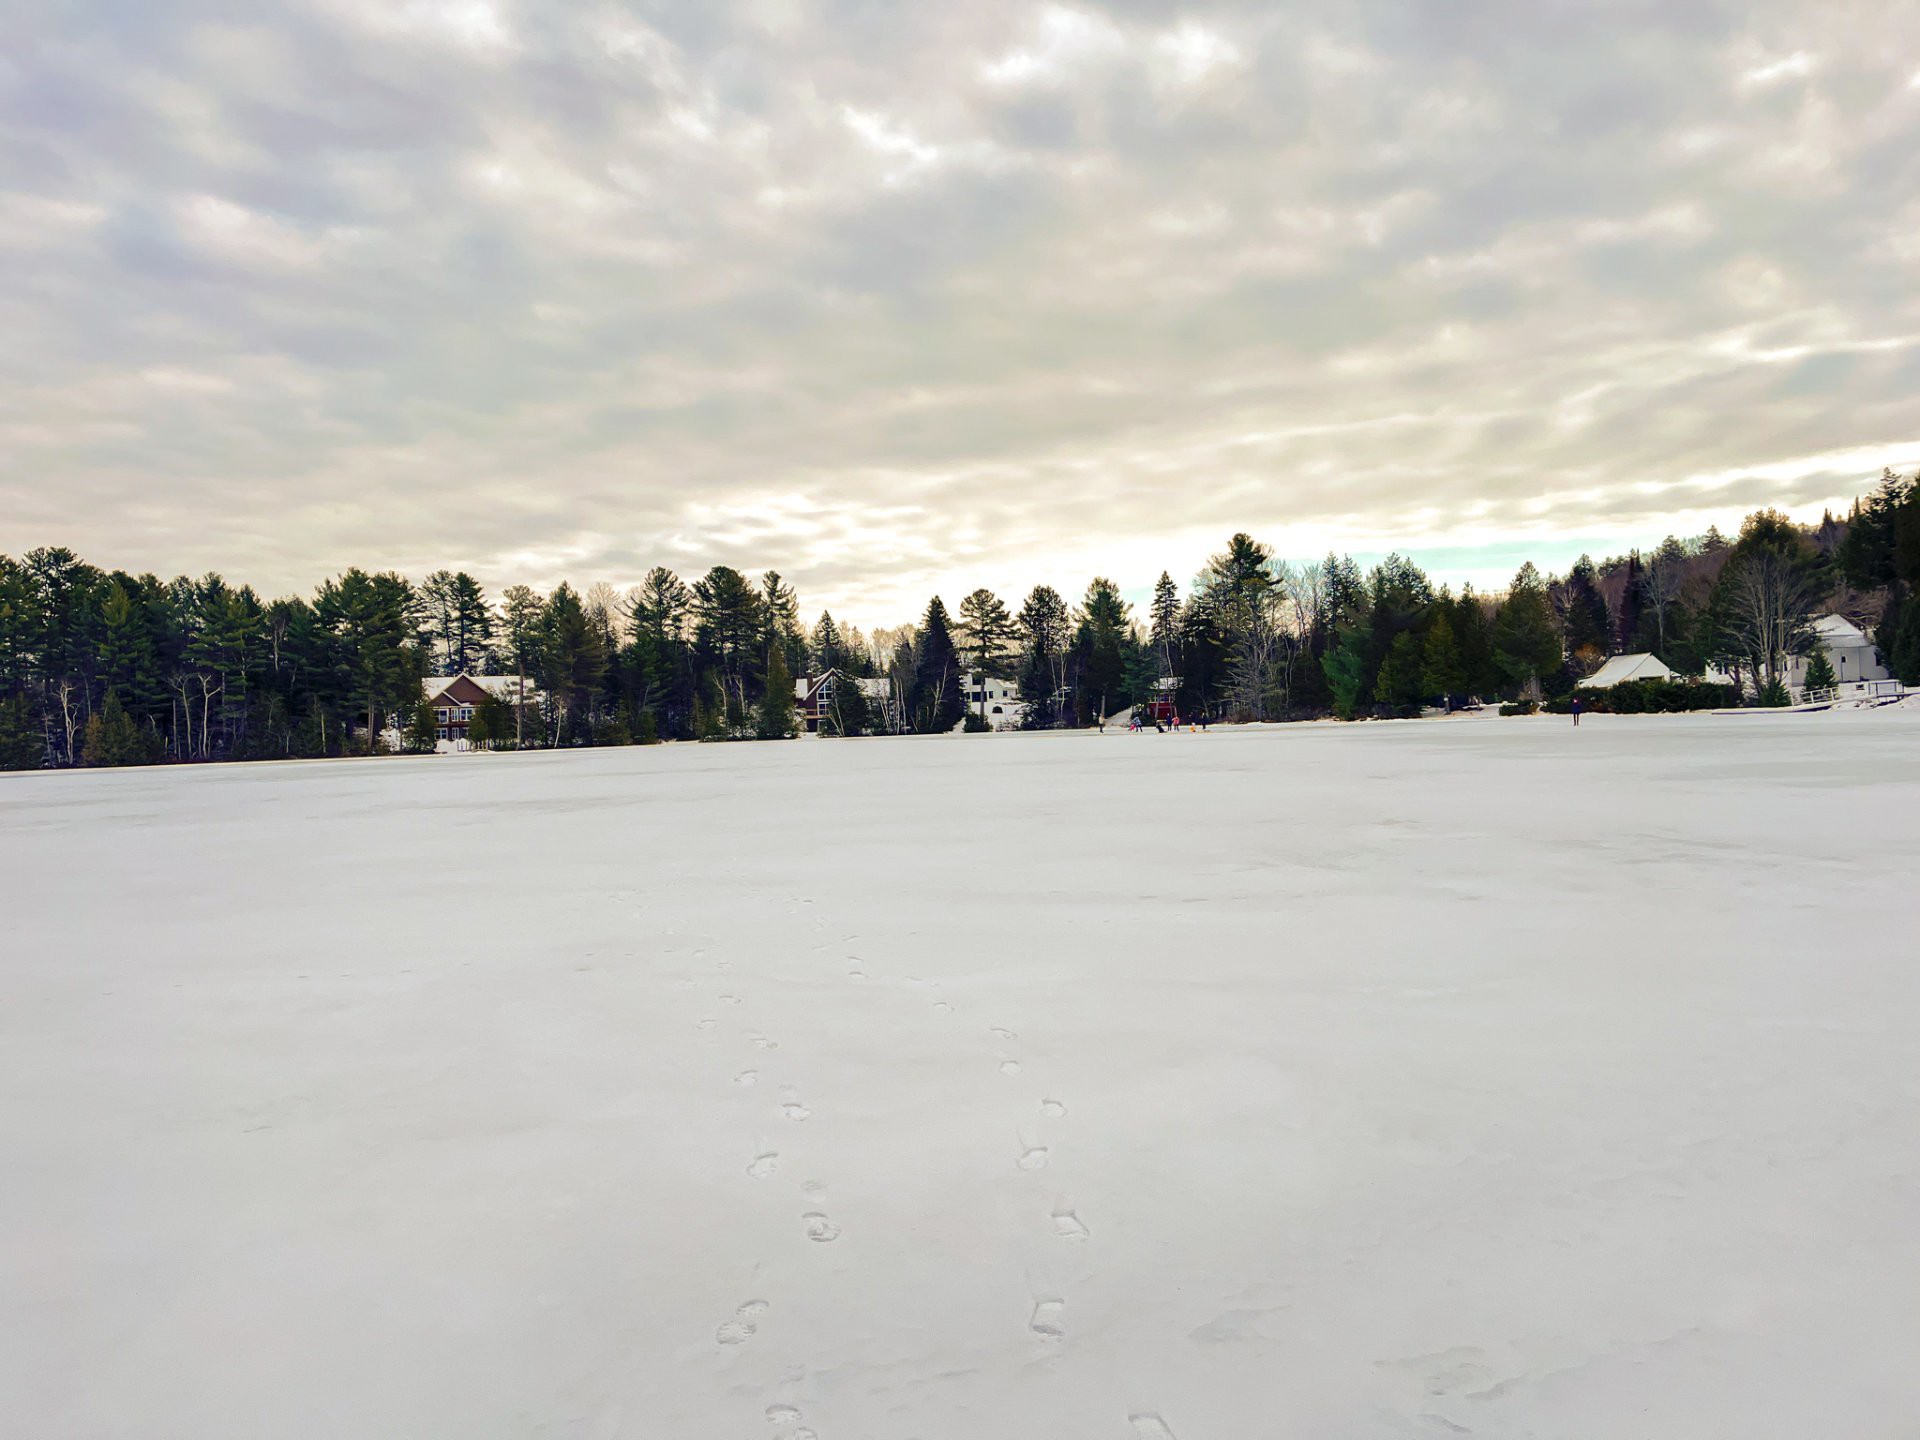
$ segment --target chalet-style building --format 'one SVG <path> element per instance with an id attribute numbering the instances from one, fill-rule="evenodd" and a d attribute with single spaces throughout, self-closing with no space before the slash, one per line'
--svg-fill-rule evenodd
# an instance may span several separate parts
<path id="1" fill-rule="evenodd" d="M 818 733 L 823 720 L 830 714 L 836 687 L 850 683 L 856 686 L 866 701 L 871 730 L 885 733 L 897 733 L 905 727 L 890 677 L 855 677 L 834 668 L 817 676 L 802 677 L 794 681 L 796 710 L 807 733 Z"/>

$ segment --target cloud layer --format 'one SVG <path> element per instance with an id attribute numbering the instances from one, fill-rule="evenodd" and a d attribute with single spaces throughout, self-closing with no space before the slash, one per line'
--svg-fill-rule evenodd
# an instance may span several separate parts
<path id="1" fill-rule="evenodd" d="M 199 0 L 27 1 L 0 62 L 0 550 L 61 541 L 128 568 L 219 569 L 277 591 L 347 566 L 468 567 L 489 581 L 633 580 L 651 563 L 783 568 L 808 602 L 877 623 L 907 616 L 933 591 L 1185 575 L 1235 527 L 1294 552 L 1400 547 L 1468 557 L 1502 539 L 1553 545 L 1652 538 L 1771 503 L 1814 512 L 1890 464 L 1920 463 L 1920 7 L 1903 3 L 1350 4 L 896 4 L 878 0 L 742 0 L 560 6 L 493 0 L 288 0 L 269 21 Z"/>

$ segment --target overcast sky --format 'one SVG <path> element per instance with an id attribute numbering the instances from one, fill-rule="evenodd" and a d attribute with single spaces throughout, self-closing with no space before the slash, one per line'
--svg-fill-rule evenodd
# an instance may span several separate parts
<path id="1" fill-rule="evenodd" d="M 1165 567 L 1183 582 L 1233 529 L 1247 529 L 1292 556 L 1403 549 L 1456 580 L 1698 530 L 1767 503 L 1816 516 L 1890 466 L 1920 464 L 1920 4 L 1739 0 L 1048 4 L 971 0 L 701 0 L 566 5 L 518 0 L 294 0 L 254 7 L 186 0 L 11 0 L 0 35 L 0 551 L 64 542 L 104 566 L 224 574 L 278 594 L 346 568 L 469 568 L 487 583 L 633 582 L 652 564 L 782 569 L 808 609 L 887 624 L 984 583 L 1015 599 L 1038 580 L 1076 595 L 1097 571 L 1138 592 Z"/>

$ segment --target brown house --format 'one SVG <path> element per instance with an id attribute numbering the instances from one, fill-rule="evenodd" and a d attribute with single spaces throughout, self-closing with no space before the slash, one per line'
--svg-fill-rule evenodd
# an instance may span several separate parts
<path id="1" fill-rule="evenodd" d="M 516 676 L 473 676 L 464 674 L 427 678 L 424 684 L 427 703 L 434 711 L 438 739 L 464 744 L 475 707 L 490 694 L 511 707 L 520 695 L 521 680 Z M 529 685 L 525 692 L 523 703 L 530 705 L 537 701 L 537 692 Z"/>

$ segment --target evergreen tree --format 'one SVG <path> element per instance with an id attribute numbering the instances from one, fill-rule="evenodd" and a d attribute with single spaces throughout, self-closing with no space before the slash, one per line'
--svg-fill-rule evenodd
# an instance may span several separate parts
<path id="1" fill-rule="evenodd" d="M 776 642 L 769 657 L 766 684 L 757 715 L 756 734 L 761 739 L 791 738 L 795 732 L 795 709 L 794 682 L 785 660 L 784 646 Z"/>
<path id="2" fill-rule="evenodd" d="M 1156 583 L 1150 609 L 1150 644 L 1157 660 L 1159 678 L 1173 677 L 1178 674 L 1176 658 L 1179 635 L 1179 621 L 1180 607 L 1177 589 L 1169 574 L 1164 570 Z"/>
<path id="3" fill-rule="evenodd" d="M 1805 674 L 1804 687 L 1809 690 L 1824 690 L 1836 687 L 1839 682 L 1824 644 L 1815 644 Z"/>
<path id="4" fill-rule="evenodd" d="M 694 656 L 689 642 L 691 595 L 685 584 L 665 566 L 652 568 L 630 600 L 631 640 L 623 659 L 631 695 L 641 716 L 656 715 L 655 734 L 662 729 L 669 735 L 686 736 L 695 733 L 691 720 L 695 694 Z"/>
<path id="5" fill-rule="evenodd" d="M 1557 670 L 1563 661 L 1559 627 L 1555 621 L 1546 587 L 1531 561 L 1522 565 L 1493 623 L 1492 634 L 1497 665 L 1511 686 L 1537 696 L 1540 678 Z"/>
<path id="6" fill-rule="evenodd" d="M 770 643 L 780 645 L 790 677 L 795 667 L 805 668 L 806 663 L 806 642 L 800 623 L 797 597 L 793 588 L 785 583 L 778 572 L 769 570 L 763 577 L 763 610 Z"/>
<path id="7" fill-rule="evenodd" d="M 449 661 L 449 673 L 475 673 L 484 669 L 494 635 L 493 613 L 479 584 L 472 576 L 463 571 L 454 573 L 451 583 L 446 647 Z"/>
<path id="8" fill-rule="evenodd" d="M 948 614 L 940 597 L 936 596 L 930 601 L 920 628 L 914 666 L 912 703 L 915 729 L 923 733 L 945 733 L 959 723 L 963 710 L 959 681 L 959 663 Z"/>
<path id="9" fill-rule="evenodd" d="M 489 691 L 473 708 L 466 731 L 466 739 L 471 750 L 485 751 L 491 748 L 495 735 L 495 718 L 501 708 Z"/>
<path id="10" fill-rule="evenodd" d="M 1565 652 L 1574 658 L 1582 673 L 1591 673 L 1610 652 L 1613 627 L 1607 606 L 1599 588 L 1597 572 L 1590 557 L 1583 554 L 1571 569 L 1563 588 L 1564 604 L 1563 631 Z"/>
<path id="11" fill-rule="evenodd" d="M 46 747 L 44 733 L 24 693 L 0 697 L 0 770 L 25 770 L 42 768 L 46 761 Z"/>
<path id="12" fill-rule="evenodd" d="M 874 724 L 872 708 L 860 685 L 858 677 L 844 670 L 835 674 L 830 681 L 826 711 L 821 720 L 821 733 L 834 736 L 851 737 L 868 734 Z"/>
<path id="13" fill-rule="evenodd" d="M 1322 659 L 1322 666 L 1332 695 L 1335 714 L 1342 720 L 1352 720 L 1357 715 L 1363 686 L 1366 637 L 1364 631 L 1355 625 L 1344 631 Z"/>
<path id="14" fill-rule="evenodd" d="M 1416 631 L 1407 628 L 1395 636 L 1379 669 L 1375 683 L 1374 694 L 1376 702 L 1397 711 L 1406 711 L 1419 706 L 1424 680 L 1424 648 Z"/>
<path id="15" fill-rule="evenodd" d="M 1491 625 L 1485 604 L 1469 584 L 1453 604 L 1451 623 L 1460 661 L 1461 693 L 1469 697 L 1482 697 L 1496 694 L 1501 682 L 1494 654 Z"/>
<path id="16" fill-rule="evenodd" d="M 979 588 L 961 601 L 959 631 L 963 658 L 970 669 L 983 677 L 1003 675 L 1015 632 L 1013 622 L 1004 603 L 988 589 Z M 985 716 L 985 699 L 980 702 L 980 713 Z"/>
<path id="17" fill-rule="evenodd" d="M 549 599 L 541 619 L 538 645 L 540 668 L 536 675 L 554 708 L 555 732 L 552 743 L 580 743 L 590 739 L 597 719 L 595 703 L 608 668 L 607 642 L 603 627 L 594 623 L 573 587 L 562 582 Z"/>
<path id="18" fill-rule="evenodd" d="M 151 764 L 158 758 L 155 745 L 123 708 L 116 693 L 109 689 L 104 703 L 87 722 L 84 750 L 84 764 L 99 767 Z"/>
<path id="19" fill-rule="evenodd" d="M 427 754 L 436 752 L 438 740 L 438 723 L 435 710 L 423 697 L 412 708 L 404 739 L 406 749 L 412 754 Z"/>
<path id="20" fill-rule="evenodd" d="M 1450 617 L 1451 606 L 1443 605 L 1438 608 L 1427 631 L 1422 655 L 1420 688 L 1425 696 L 1439 698 L 1450 707 L 1454 698 L 1464 693 L 1466 685 L 1465 673 Z"/>
<path id="21" fill-rule="evenodd" d="M 1890 671 L 1907 686 L 1920 686 L 1920 598 L 1910 593 L 1904 604 L 1888 658 Z"/>
<path id="22" fill-rule="evenodd" d="M 768 625 L 763 597 L 738 571 L 726 566 L 715 566 L 693 586 L 692 599 L 696 644 L 703 667 L 710 667 L 720 683 L 723 722 L 728 730 L 745 723 L 749 691 L 763 676 L 769 633 L 778 633 L 780 624 Z"/>
<path id="23" fill-rule="evenodd" d="M 1077 644 L 1082 656 L 1083 697 L 1094 707 L 1085 715 L 1089 723 L 1101 719 L 1128 696 L 1127 683 L 1130 642 L 1129 607 L 1112 581 L 1098 576 L 1090 583 L 1081 607 L 1081 621 Z"/>
<path id="24" fill-rule="evenodd" d="M 809 639 L 809 659 L 813 674 L 822 675 L 843 668 L 847 663 L 848 657 L 846 647 L 839 628 L 830 613 L 824 610 Z"/>
<path id="25" fill-rule="evenodd" d="M 323 584 L 314 609 L 334 642 L 336 662 L 346 690 L 357 698 L 366 724 L 365 748 L 368 754 L 375 751 L 384 716 L 408 712 L 420 699 L 426 658 L 414 641 L 411 590 L 404 578 L 392 573 L 370 575 L 355 568 Z"/>
<path id="26" fill-rule="evenodd" d="M 1027 707 L 1025 723 L 1029 728 L 1046 728 L 1062 723 L 1066 688 L 1067 655 L 1072 638 L 1072 617 L 1066 602 L 1052 586 L 1035 586 L 1021 608 L 1017 621 L 1022 641 L 1019 687 L 1021 697 Z"/>

